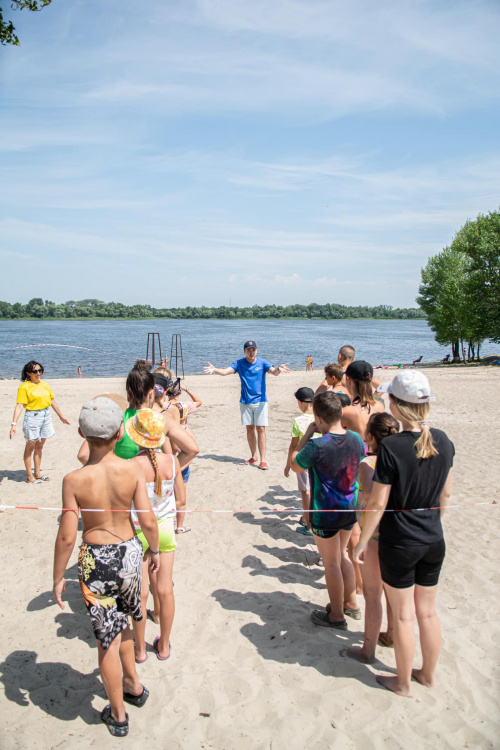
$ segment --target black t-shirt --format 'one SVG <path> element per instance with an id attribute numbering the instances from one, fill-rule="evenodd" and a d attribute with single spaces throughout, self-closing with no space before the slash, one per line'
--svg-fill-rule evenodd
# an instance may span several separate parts
<path id="1" fill-rule="evenodd" d="M 415 445 L 421 433 L 406 431 L 387 437 L 380 443 L 373 481 L 391 486 L 387 509 L 404 509 L 403 512 L 385 512 L 380 522 L 380 542 L 400 546 L 408 542 L 416 544 L 430 544 L 441 539 L 443 535 L 440 510 L 406 511 L 415 508 L 431 508 L 439 506 L 439 499 L 452 465 L 455 451 L 453 444 L 442 430 L 430 429 L 438 454 L 426 459 L 417 459 Z"/>

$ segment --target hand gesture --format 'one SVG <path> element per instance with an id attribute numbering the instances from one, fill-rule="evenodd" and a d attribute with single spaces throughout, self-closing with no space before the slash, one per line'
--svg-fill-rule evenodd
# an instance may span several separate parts
<path id="1" fill-rule="evenodd" d="M 10 439 L 12 439 L 16 432 L 16 425 L 11 425 L 10 435 Z"/>
<path id="2" fill-rule="evenodd" d="M 70 423 L 67 419 L 62 416 L 60 418 L 61 422 L 67 425 L 70 425 Z"/>
<path id="3" fill-rule="evenodd" d="M 288 366 L 289 363 L 287 363 L 280 365 L 278 368 L 281 374 L 282 373 L 290 373 L 290 370 Z"/>
<path id="4" fill-rule="evenodd" d="M 58 583 L 54 583 L 53 590 L 53 594 L 56 602 L 63 611 L 66 607 L 62 601 L 62 595 L 65 591 L 65 581 L 63 577 Z"/>
<path id="5" fill-rule="evenodd" d="M 155 573 L 159 570 L 160 566 L 160 556 L 159 554 L 155 555 L 153 555 L 149 549 L 147 553 L 149 557 L 149 570 L 151 573 Z"/>
<path id="6" fill-rule="evenodd" d="M 207 366 L 202 369 L 204 369 L 204 373 L 207 374 L 212 375 L 215 370 L 216 369 L 214 365 L 213 365 L 209 362 L 207 362 Z"/>
<path id="7" fill-rule="evenodd" d="M 361 565 L 365 563 L 365 546 L 358 542 L 358 544 L 353 551 L 353 561 Z"/>

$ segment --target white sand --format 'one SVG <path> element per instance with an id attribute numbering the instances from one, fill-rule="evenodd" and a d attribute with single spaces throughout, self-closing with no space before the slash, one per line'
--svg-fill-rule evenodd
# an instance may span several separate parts
<path id="1" fill-rule="evenodd" d="M 434 690 L 414 684 L 414 700 L 401 699 L 379 687 L 373 675 L 395 667 L 393 650 L 378 649 L 379 663 L 367 667 L 338 654 L 346 646 L 360 641 L 363 623 L 349 620 L 349 633 L 337 633 L 312 626 L 310 611 L 328 601 L 321 567 L 316 567 L 314 546 L 295 531 L 297 515 L 266 518 L 246 512 L 237 516 L 202 514 L 187 518 L 193 532 L 180 538 L 174 571 L 177 610 L 172 637 L 173 659 L 160 664 L 152 652 L 138 674 L 152 694 L 144 709 L 130 708 L 131 729 L 128 739 L 113 739 L 98 719 L 106 698 L 98 676 L 96 645 L 79 591 L 74 552 L 67 577 L 66 612 L 56 609 L 51 596 L 53 547 L 59 513 L 10 510 L 0 514 L 1 547 L 0 676 L 5 692 L 0 705 L 0 749 L 5 750 L 96 747 L 187 748 L 274 748 L 363 748 L 493 748 L 499 746 L 498 666 L 500 627 L 498 581 L 500 504 L 448 511 L 445 524 L 448 553 L 441 581 L 439 609 L 443 631 L 443 648 Z M 205 401 L 202 410 L 190 419 L 201 449 L 188 486 L 188 506 L 199 509 L 243 509 L 300 507 L 295 477 L 283 476 L 294 404 L 293 391 L 301 385 L 317 385 L 319 373 L 296 373 L 269 379 L 270 423 L 268 434 L 270 472 L 242 465 L 248 454 L 244 431 L 239 425 L 239 378 L 191 377 L 185 381 Z M 432 411 L 433 425 L 445 430 L 456 445 L 454 504 L 500 499 L 499 438 L 499 369 L 481 368 L 426 370 L 438 400 Z M 22 431 L 11 443 L 7 438 L 18 382 L 0 382 L 3 433 L 0 496 L 4 504 L 59 506 L 62 476 L 77 466 L 76 455 L 80 442 L 75 427 L 82 402 L 104 391 L 124 392 L 124 379 L 90 380 L 51 380 L 59 404 L 73 425 L 66 427 L 55 417 L 56 437 L 46 445 L 43 468 L 52 481 L 35 487 L 24 484 Z M 158 629 L 148 621 L 147 640 L 150 645 Z"/>

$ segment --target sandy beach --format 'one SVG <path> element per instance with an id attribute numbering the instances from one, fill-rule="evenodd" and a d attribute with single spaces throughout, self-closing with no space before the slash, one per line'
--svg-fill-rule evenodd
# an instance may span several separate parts
<path id="1" fill-rule="evenodd" d="M 189 420 L 201 448 L 188 485 L 188 508 L 200 510 L 240 510 L 236 515 L 201 513 L 186 518 L 192 533 L 179 537 L 174 569 L 176 613 L 172 637 L 172 659 L 161 664 L 150 649 L 158 627 L 147 622 L 148 662 L 138 667 L 140 678 L 152 694 L 144 709 L 129 708 L 130 734 L 126 739 L 111 738 L 98 717 L 107 700 L 98 675 L 96 644 L 80 593 L 76 572 L 77 545 L 68 568 L 65 612 L 56 607 L 51 594 L 53 550 L 59 512 L 10 510 L 0 513 L 1 631 L 0 678 L 4 691 L 0 704 L 0 749 L 7 750 L 101 747 L 256 749 L 323 748 L 369 750 L 407 748 L 497 748 L 499 733 L 500 532 L 500 465 L 498 457 L 500 370 L 494 367 L 425 369 L 437 401 L 431 409 L 432 425 L 445 430 L 456 446 L 455 481 L 452 505 L 496 500 L 499 504 L 450 509 L 444 520 L 447 551 L 438 600 L 444 642 L 434 690 L 414 684 L 412 700 L 402 699 L 376 685 L 375 674 L 395 671 L 394 650 L 378 648 L 376 665 L 365 666 L 342 655 L 347 646 L 361 642 L 363 623 L 350 620 L 347 634 L 313 627 L 309 613 L 327 602 L 324 576 L 313 545 L 295 531 L 298 514 L 265 517 L 257 511 L 301 506 L 295 476 L 285 479 L 283 471 L 295 407 L 293 392 L 301 385 L 317 386 L 321 380 L 320 372 L 269 377 L 268 473 L 243 464 L 249 451 L 239 417 L 239 377 L 197 376 L 184 381 L 203 399 L 203 408 Z M 81 403 L 103 392 L 124 393 L 125 379 L 49 380 L 69 427 L 54 417 L 56 436 L 45 446 L 43 468 L 52 481 L 35 486 L 26 484 L 22 456 L 24 441 L 20 427 L 14 441 L 7 438 L 19 381 L 1 381 L 1 438 L 0 501 L 6 505 L 59 507 L 63 474 L 77 467 L 76 455 L 81 441 L 76 430 Z M 387 380 L 394 373 L 382 371 Z"/>

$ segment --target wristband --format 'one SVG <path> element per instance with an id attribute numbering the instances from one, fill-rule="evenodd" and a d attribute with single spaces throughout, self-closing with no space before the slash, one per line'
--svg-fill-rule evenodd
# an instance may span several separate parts
<path id="1" fill-rule="evenodd" d="M 149 550 L 151 554 L 155 555 L 159 555 L 160 551 L 159 550 L 155 552 L 154 551 L 150 549 L 151 550 Z"/>
<path id="2" fill-rule="evenodd" d="M 17 424 L 17 422 L 13 421 L 11 422 L 11 426 L 16 426 Z"/>

